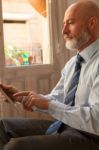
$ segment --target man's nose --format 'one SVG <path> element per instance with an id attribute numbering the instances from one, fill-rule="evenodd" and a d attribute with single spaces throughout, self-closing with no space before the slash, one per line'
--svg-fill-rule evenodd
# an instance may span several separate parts
<path id="1" fill-rule="evenodd" d="M 62 29 L 62 34 L 65 35 L 63 34 L 68 34 L 68 26 L 69 25 L 65 24 Z"/>

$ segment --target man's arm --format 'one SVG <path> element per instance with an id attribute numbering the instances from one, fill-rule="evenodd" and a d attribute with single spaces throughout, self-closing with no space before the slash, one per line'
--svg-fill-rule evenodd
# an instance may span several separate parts
<path id="1" fill-rule="evenodd" d="M 49 104 L 49 106 L 48 113 L 58 120 L 60 120 L 66 124 L 74 128 L 91 133 L 99 135 L 99 75 L 98 75 L 95 80 L 91 89 L 87 105 L 80 105 L 72 106 L 66 105 L 57 101 L 51 101 Z"/>

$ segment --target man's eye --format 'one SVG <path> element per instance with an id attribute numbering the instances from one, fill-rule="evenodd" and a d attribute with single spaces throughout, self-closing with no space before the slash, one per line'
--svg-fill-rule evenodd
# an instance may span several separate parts
<path id="1" fill-rule="evenodd" d="M 73 22 L 68 22 L 68 24 L 73 24 Z"/>

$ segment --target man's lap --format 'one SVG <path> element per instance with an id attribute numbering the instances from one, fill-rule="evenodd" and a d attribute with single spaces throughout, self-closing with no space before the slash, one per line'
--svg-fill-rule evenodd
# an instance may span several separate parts
<path id="1" fill-rule="evenodd" d="M 3 150 L 23 150 L 21 149 L 28 150 L 56 150 L 54 149 L 61 150 L 65 150 L 63 149 L 70 150 L 74 150 L 74 148 L 77 150 L 99 150 L 99 142 L 97 142 L 92 139 L 88 138 L 83 134 L 79 132 L 79 131 L 67 126 L 65 130 L 58 134 L 54 135 L 44 135 L 46 130 L 50 124 L 51 123 L 50 121 L 46 121 L 29 119 L 16 119 L 12 118 L 14 119 L 3 119 L 2 121 L 5 129 L 8 134 L 10 135 L 11 139 L 5 147 L 5 149 Z"/>
<path id="2" fill-rule="evenodd" d="M 75 150 L 73 149 L 80 150 L 99 150 L 99 144 L 97 145 L 96 146 L 94 141 L 90 141 L 90 139 L 88 139 L 81 135 L 75 132 L 70 132 L 70 131 L 68 132 L 64 132 L 64 134 L 47 135 L 43 135 L 31 136 L 24 137 L 13 139 L 9 142 L 9 143 L 5 148 L 4 150 L 23 150 L 21 149 L 28 150 L 56 150 L 54 149 L 61 150 Z"/>
<path id="3" fill-rule="evenodd" d="M 48 127 L 51 123 L 51 121 L 43 120 L 36 120 L 29 118 L 30 119 L 26 118 L 5 118 L 1 120 L 4 127 L 4 129 L 6 132 L 6 133 L 10 134 L 10 136 L 14 137 L 29 136 L 35 135 L 44 134 Z"/>

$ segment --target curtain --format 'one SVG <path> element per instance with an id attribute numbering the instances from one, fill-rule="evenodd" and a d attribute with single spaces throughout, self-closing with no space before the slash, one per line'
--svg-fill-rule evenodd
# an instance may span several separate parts
<path id="1" fill-rule="evenodd" d="M 46 17 L 46 0 L 29 0 L 29 1 L 34 8 L 42 15 L 45 17 Z"/>

